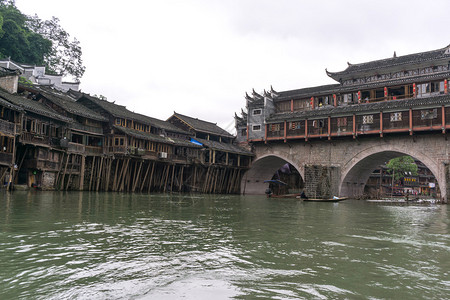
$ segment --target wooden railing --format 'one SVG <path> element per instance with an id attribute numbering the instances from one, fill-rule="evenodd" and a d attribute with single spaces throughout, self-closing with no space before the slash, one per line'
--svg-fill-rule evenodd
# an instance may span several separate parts
<path id="1" fill-rule="evenodd" d="M 0 119 L 0 132 L 4 132 L 4 133 L 13 135 L 15 133 L 19 133 L 19 129 L 20 129 L 19 125 L 14 123 L 3 120 Z M 14 131 L 14 130 L 16 126 L 16 131 Z"/>
<path id="2" fill-rule="evenodd" d="M 13 162 L 13 153 L 4 152 L 0 152 L 0 163 L 4 165 L 11 165 Z"/>
<path id="3" fill-rule="evenodd" d="M 384 133 L 408 133 L 412 135 L 414 132 L 427 131 L 441 131 L 444 133 L 450 129 L 450 107 L 444 107 L 440 107 L 410 110 L 399 110 L 395 112 L 375 112 L 371 114 L 359 115 L 352 115 L 341 117 L 330 117 L 314 120 L 295 120 L 302 125 L 298 130 L 291 130 L 288 126 L 285 134 L 284 131 L 267 131 L 264 141 L 278 140 L 318 138 L 326 137 L 331 138 L 341 136 L 351 136 L 355 137 L 364 134 L 376 134 L 382 137 Z M 293 122 L 286 122 L 287 125 Z M 269 128 L 270 124 L 264 128 Z M 256 142 L 262 140 L 252 140 Z"/>
<path id="4" fill-rule="evenodd" d="M 86 132 L 99 134 L 103 134 L 103 129 L 100 127 L 96 127 L 82 124 L 78 123 L 73 123 L 70 125 L 72 129 L 78 130 Z"/>

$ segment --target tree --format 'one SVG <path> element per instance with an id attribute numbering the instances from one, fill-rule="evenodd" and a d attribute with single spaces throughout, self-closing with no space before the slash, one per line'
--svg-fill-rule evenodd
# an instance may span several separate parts
<path id="1" fill-rule="evenodd" d="M 0 57 L 9 57 L 13 60 L 23 63 L 41 65 L 45 65 L 48 72 L 65 76 L 70 75 L 76 79 L 82 78 L 85 68 L 82 63 L 81 57 L 82 53 L 79 43 L 76 39 L 71 40 L 69 34 L 60 26 L 58 18 L 54 17 L 50 20 L 41 20 L 37 15 L 33 16 L 28 16 L 21 13 L 17 8 L 13 0 L 0 0 Z"/>
<path id="2" fill-rule="evenodd" d="M 27 24 L 32 31 L 40 35 L 52 43 L 51 50 L 44 55 L 44 59 L 49 69 L 57 74 L 66 75 L 71 75 L 77 79 L 81 78 L 84 74 L 85 68 L 82 63 L 81 57 L 82 53 L 81 48 L 77 39 L 70 40 L 70 35 L 60 26 L 58 18 L 54 17 L 50 20 L 43 21 L 36 15 L 28 18 Z"/>
<path id="3" fill-rule="evenodd" d="M 402 156 L 390 160 L 387 165 L 388 171 L 390 173 L 393 175 L 393 180 L 398 180 L 402 178 L 407 174 L 407 175 L 414 176 L 418 175 L 418 167 L 415 162 L 413 158 L 410 156 Z"/>

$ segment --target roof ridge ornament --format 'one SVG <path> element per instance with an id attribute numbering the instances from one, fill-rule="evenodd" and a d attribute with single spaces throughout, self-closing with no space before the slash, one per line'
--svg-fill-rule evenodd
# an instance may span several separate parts
<path id="1" fill-rule="evenodd" d="M 396 51 L 394 51 L 393 58 L 397 58 Z"/>

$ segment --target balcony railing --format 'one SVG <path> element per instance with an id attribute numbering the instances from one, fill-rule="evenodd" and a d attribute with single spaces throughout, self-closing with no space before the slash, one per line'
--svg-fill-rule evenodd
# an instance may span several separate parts
<path id="1" fill-rule="evenodd" d="M 11 165 L 13 162 L 13 155 L 12 153 L 4 152 L 0 152 L 0 164 L 5 165 Z"/>
<path id="2" fill-rule="evenodd" d="M 70 125 L 72 129 L 77 130 L 79 130 L 85 132 L 99 134 L 103 134 L 103 129 L 99 127 L 96 127 L 82 124 L 78 123 L 73 123 Z"/>
<path id="3" fill-rule="evenodd" d="M 84 153 L 85 151 L 85 145 L 75 143 L 71 142 L 69 142 L 68 145 L 68 151 L 71 152 Z"/>
<path id="4" fill-rule="evenodd" d="M 0 120 L 0 131 L 5 133 L 13 135 L 14 133 L 18 133 L 20 128 L 21 127 L 17 124 L 3 120 Z M 16 132 L 14 132 L 14 128 L 16 127 Z"/>

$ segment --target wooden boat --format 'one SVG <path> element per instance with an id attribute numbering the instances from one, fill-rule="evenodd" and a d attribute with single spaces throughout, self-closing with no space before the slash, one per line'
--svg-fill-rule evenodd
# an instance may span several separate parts
<path id="1" fill-rule="evenodd" d="M 277 195 L 271 194 L 271 195 L 267 197 L 272 198 L 299 198 L 300 196 L 300 194 L 287 194 Z"/>
<path id="2" fill-rule="evenodd" d="M 307 199 L 302 199 L 303 201 L 310 202 L 337 202 L 342 201 L 348 199 L 348 197 L 335 197 L 337 198 L 320 199 L 309 198 Z"/>

